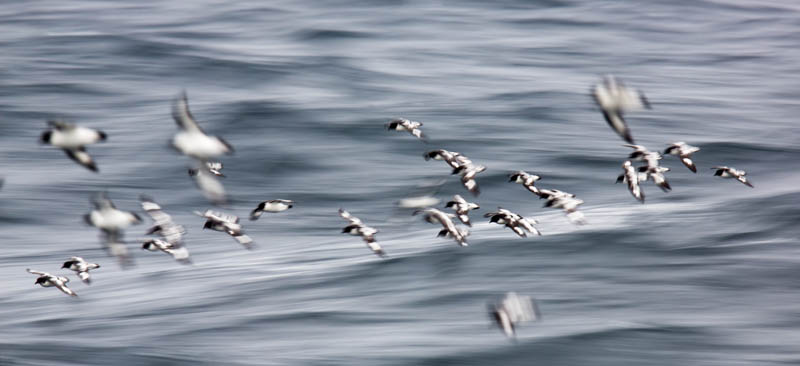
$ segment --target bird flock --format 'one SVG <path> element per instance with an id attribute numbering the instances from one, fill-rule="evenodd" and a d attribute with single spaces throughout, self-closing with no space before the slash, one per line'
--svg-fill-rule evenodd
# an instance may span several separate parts
<path id="1" fill-rule="evenodd" d="M 623 172 L 617 177 L 617 183 L 626 183 L 631 195 L 642 203 L 646 202 L 642 184 L 650 180 L 666 193 L 672 189 L 665 175 L 670 169 L 659 165 L 664 155 L 636 143 L 623 115 L 628 112 L 653 108 L 641 91 L 625 86 L 621 80 L 607 75 L 601 82 L 591 88 L 591 94 L 609 126 L 626 142 L 623 146 L 633 149 L 622 165 Z M 221 156 L 233 154 L 233 146 L 220 137 L 208 135 L 191 114 L 186 93 L 182 92 L 173 100 L 171 112 L 179 130 L 171 140 L 171 145 L 177 152 L 192 159 L 193 163 L 187 172 L 206 199 L 215 205 L 225 205 L 227 197 L 221 178 L 225 178 Z M 415 209 L 412 216 L 420 216 L 427 222 L 441 227 L 436 236 L 452 239 L 461 247 L 468 246 L 469 228 L 474 225 L 468 214 L 481 206 L 457 194 L 440 209 L 435 207 L 441 202 L 438 198 L 427 196 L 408 198 L 398 203 L 399 207 Z M 117 209 L 106 192 L 100 192 L 89 197 L 92 208 L 84 217 L 85 222 L 99 230 L 103 247 L 125 268 L 134 262 L 122 234 L 125 229 L 143 221 L 136 212 Z M 192 264 L 191 255 L 183 239 L 187 230 L 172 219 L 152 197 L 143 194 L 140 199 L 142 209 L 153 222 L 146 233 L 149 237 L 139 240 L 142 250 L 165 253 L 181 264 Z M 62 121 L 47 121 L 48 128 L 41 134 L 40 142 L 63 150 L 69 158 L 89 170 L 99 172 L 98 166 L 85 147 L 108 139 L 104 132 Z M 542 188 L 536 185 L 543 177 L 520 170 L 508 174 L 508 182 L 522 185 L 527 191 L 544 200 L 544 207 L 563 211 L 568 221 L 576 225 L 584 225 L 587 221 L 579 208 L 584 202 L 573 194 L 553 188 Z M 507 337 L 515 337 L 517 324 L 541 319 L 537 304 L 532 298 L 511 292 L 488 305 L 490 317 Z M 423 159 L 444 161 L 452 175 L 458 175 L 464 188 L 475 197 L 481 195 L 477 175 L 487 170 L 486 166 L 477 164 L 461 153 L 440 148 L 424 152 Z M 193 213 L 205 220 L 202 228 L 225 233 L 247 250 L 256 248 L 254 240 L 246 234 L 238 216 L 210 209 Z M 483 215 L 489 222 L 506 227 L 522 238 L 542 235 L 536 220 L 500 207 Z M 340 232 L 360 237 L 374 254 L 382 258 L 389 256 L 375 238 L 380 231 L 340 207 L 339 216 L 347 222 Z M 32 269 L 26 271 L 37 276 L 35 284 L 44 287 L 55 287 L 69 296 L 79 296 L 67 286 L 70 278 Z M 675 156 L 694 174 L 698 170 L 691 156 L 701 150 L 682 142 L 669 143 L 663 154 Z M 256 221 L 265 213 L 281 213 L 294 207 L 294 201 L 286 199 L 271 199 L 259 203 L 249 214 L 250 221 Z M 385 124 L 387 130 L 406 132 L 422 142 L 430 143 L 422 130 L 423 123 L 399 117 Z M 83 283 L 90 285 L 90 271 L 100 268 L 99 264 L 88 262 L 80 257 L 71 257 L 60 267 L 74 272 Z M 726 166 L 714 166 L 715 176 L 735 179 L 752 188 L 745 171 Z"/>

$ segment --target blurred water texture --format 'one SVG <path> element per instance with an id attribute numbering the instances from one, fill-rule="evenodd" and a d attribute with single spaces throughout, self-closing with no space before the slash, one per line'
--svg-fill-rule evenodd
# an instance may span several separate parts
<path id="1" fill-rule="evenodd" d="M 605 2 L 601 1 L 338 1 L 139 2 L 58 1 L 6 2 L 0 9 L 0 145 L 5 183 L 0 195 L 3 250 L 0 254 L 0 365 L 355 365 L 677 365 L 771 365 L 800 363 L 800 282 L 798 150 L 800 4 L 778 1 Z M 297 201 L 294 209 L 243 224 L 260 249 L 248 252 L 223 234 L 201 230 L 203 221 L 190 213 L 210 207 L 185 172 L 190 163 L 167 146 L 176 128 L 170 116 L 170 100 L 186 88 L 193 113 L 208 133 L 222 136 L 236 148 L 236 154 L 223 160 L 231 202 L 224 210 L 244 217 L 259 201 L 282 197 Z M 648 183 L 645 206 L 613 182 L 628 151 L 591 101 L 588 86 L 613 73 L 646 93 L 654 109 L 626 115 L 637 143 L 660 150 L 676 140 L 699 146 L 697 175 L 687 171 L 674 156 L 664 158 L 673 192 L 664 194 Z M 177 222 L 186 226 L 195 265 L 182 266 L 163 254 L 142 251 L 132 242 L 137 267 L 123 271 L 101 249 L 96 230 L 82 223 L 90 193 L 107 190 L 119 208 L 139 211 L 138 195 L 151 194 Z M 420 185 L 450 174 L 442 162 L 424 162 L 422 152 L 436 147 L 457 151 L 490 168 L 478 178 L 482 191 L 468 248 L 434 237 L 439 229 L 396 209 L 393 204 Z M 53 147 L 36 144 L 47 118 L 61 118 L 106 131 L 109 141 L 89 147 L 101 172 L 93 175 Z M 508 290 L 536 297 L 544 320 L 520 328 L 518 342 L 510 342 L 496 329 L 489 329 L 485 301 Z M 572 192 L 585 201 L 586 226 L 576 227 L 505 176 L 520 168 L 543 176 L 540 186 Z M 61 262 L 74 254 L 102 264 L 88 287 L 71 277 L 78 299 L 35 286 L 27 267 L 58 273 Z M 479 217 L 498 205 L 540 220 L 543 236 L 523 239 Z M 382 231 L 376 236 L 390 257 L 377 259 L 358 238 L 342 235 L 341 206 Z M 424 122 L 429 145 L 406 134 L 385 131 L 382 123 L 400 116 Z M 745 169 L 756 188 L 713 177 L 713 164 Z M 466 193 L 453 176 L 437 195 L 442 199 Z M 126 230 L 127 240 L 142 238 L 146 224 Z"/>

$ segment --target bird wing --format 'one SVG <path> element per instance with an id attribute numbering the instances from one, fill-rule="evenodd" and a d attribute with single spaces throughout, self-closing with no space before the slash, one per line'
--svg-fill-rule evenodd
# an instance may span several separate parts
<path id="1" fill-rule="evenodd" d="M 38 275 L 41 276 L 52 276 L 48 273 L 44 272 L 30 269 L 26 269 L 26 271 L 32 274 Z"/>
<path id="2" fill-rule="evenodd" d="M 681 162 L 689 169 L 693 172 L 696 173 L 697 169 L 691 158 L 690 158 L 687 156 L 683 157 L 681 157 Z"/>
<path id="3" fill-rule="evenodd" d="M 94 172 L 99 171 L 92 157 L 86 151 L 84 147 L 80 147 L 73 149 L 63 149 L 69 158 L 74 161 L 88 169 Z"/>
<path id="4" fill-rule="evenodd" d="M 207 168 L 211 170 L 216 170 L 218 171 L 223 169 L 223 164 L 220 162 L 215 162 L 207 161 L 206 164 Z"/>
<path id="5" fill-rule="evenodd" d="M 48 126 L 49 126 L 56 130 L 60 131 L 64 131 L 73 129 L 77 126 L 76 125 L 71 123 L 66 122 L 57 120 L 51 120 L 47 121 Z"/>
<path id="6" fill-rule="evenodd" d="M 186 131 L 196 131 L 204 133 L 192 115 L 189 109 L 187 95 L 185 90 L 174 99 L 172 107 L 172 115 L 175 121 L 180 128 Z"/>
<path id="7" fill-rule="evenodd" d="M 339 215 L 343 218 L 351 223 L 351 224 L 356 225 L 363 226 L 363 222 L 358 218 L 352 215 L 347 211 L 343 209 L 339 208 Z"/>
<path id="8" fill-rule="evenodd" d="M 74 291 L 67 287 L 65 281 L 63 281 L 59 279 L 55 280 L 55 281 L 51 280 L 52 283 L 61 291 L 66 294 L 71 296 L 76 297 L 77 295 Z"/>

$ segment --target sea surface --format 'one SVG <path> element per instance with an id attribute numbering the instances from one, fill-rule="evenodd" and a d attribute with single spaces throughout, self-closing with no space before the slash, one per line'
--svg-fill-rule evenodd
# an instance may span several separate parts
<path id="1" fill-rule="evenodd" d="M 122 1 L 5 1 L 0 9 L 0 162 L 5 183 L 0 192 L 0 365 L 609 365 L 800 365 L 800 129 L 800 3 L 789 1 L 696 0 L 623 2 L 578 0 L 500 1 Z M 625 115 L 637 142 L 657 151 L 678 140 L 700 147 L 695 175 L 671 155 L 664 158 L 672 193 L 645 183 L 646 203 L 640 205 L 616 179 L 629 150 L 605 122 L 588 91 L 608 73 L 645 93 L 654 108 Z M 170 115 L 171 101 L 185 89 L 193 114 L 208 133 L 225 137 L 236 153 L 222 159 L 230 203 L 216 209 L 238 215 L 258 248 L 248 252 L 225 234 L 202 229 L 203 220 L 191 213 L 212 207 L 186 174 L 191 162 L 168 145 L 177 128 Z M 125 236 L 137 265 L 125 270 L 102 249 L 97 229 L 83 223 L 92 193 L 106 191 L 120 209 L 141 212 L 138 195 L 152 195 L 188 232 L 186 240 L 195 264 L 181 265 L 165 255 L 138 249 L 149 222 L 128 229 Z M 394 203 L 441 180 L 445 182 L 435 195 L 445 201 L 457 193 L 481 205 L 466 248 L 436 236 L 438 229 Z M 47 120 L 56 117 L 106 131 L 109 140 L 87 147 L 101 169 L 97 175 L 77 165 L 56 148 L 37 143 Z M 543 320 L 519 326 L 517 340 L 508 340 L 487 317 L 487 302 L 511 290 L 534 297 Z M 575 226 L 519 185 L 508 182 L 508 173 L 521 169 L 543 176 L 538 186 L 572 192 L 582 199 L 587 225 Z M 423 160 L 422 153 L 438 147 L 460 152 L 489 169 L 478 176 L 482 194 L 472 197 L 442 162 Z M 542 236 L 523 239 L 481 217 L 498 206 L 538 219 Z M 342 234 L 341 207 L 375 227 L 388 258 L 374 256 L 359 238 Z M 36 285 L 26 267 L 69 276 L 78 299 Z M 101 264 L 88 287 L 60 265 L 73 254 Z M 260 201 L 276 198 L 294 199 L 295 208 L 251 222 L 245 217 Z M 383 126 L 395 116 L 423 122 L 428 144 Z M 715 164 L 745 169 L 755 188 L 712 176 Z"/>

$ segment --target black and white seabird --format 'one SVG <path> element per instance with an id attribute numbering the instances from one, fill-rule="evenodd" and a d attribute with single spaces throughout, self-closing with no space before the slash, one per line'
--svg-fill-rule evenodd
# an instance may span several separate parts
<path id="1" fill-rule="evenodd" d="M 424 153 L 423 156 L 426 161 L 431 159 L 436 160 L 444 161 L 453 169 L 457 169 L 461 166 L 461 162 L 465 159 L 464 157 L 457 159 L 461 155 L 457 152 L 453 152 L 443 149 L 436 149 Z"/>
<path id="2" fill-rule="evenodd" d="M 568 193 L 557 189 L 536 188 L 533 192 L 541 199 L 545 199 L 546 201 L 543 207 L 558 209 L 563 209 L 569 221 L 574 224 L 581 225 L 586 223 L 583 213 L 577 210 L 578 206 L 582 205 L 584 201 L 577 198 L 575 194 Z"/>
<path id="3" fill-rule="evenodd" d="M 391 121 L 385 124 L 388 130 L 401 131 L 406 131 L 421 140 L 425 141 L 426 137 L 423 133 L 420 128 L 424 123 L 409 120 L 404 118 L 399 118 Z"/>
<path id="4" fill-rule="evenodd" d="M 172 109 L 172 115 L 180 130 L 172 139 L 172 145 L 183 154 L 205 162 L 210 159 L 218 157 L 224 154 L 231 154 L 233 151 L 233 147 L 220 137 L 207 135 L 198 124 L 190 112 L 186 93 L 182 92 L 173 102 Z"/>
<path id="5" fill-rule="evenodd" d="M 521 323 L 540 320 L 541 316 L 538 308 L 535 302 L 528 296 L 520 296 L 513 292 L 509 292 L 501 300 L 489 303 L 488 308 L 489 316 L 503 332 L 508 337 L 513 339 L 516 335 L 516 326 Z"/>
<path id="6" fill-rule="evenodd" d="M 186 264 L 191 264 L 190 254 L 187 248 L 179 243 L 172 243 L 159 239 L 146 239 L 142 245 L 142 249 L 154 252 L 156 251 L 160 251 L 170 255 L 177 261 Z"/>
<path id="7" fill-rule="evenodd" d="M 541 177 L 537 175 L 528 173 L 524 171 L 520 170 L 509 175 L 509 182 L 514 182 L 523 185 L 527 189 L 536 195 L 538 193 L 538 189 L 535 185 L 535 182 L 541 179 Z"/>
<path id="8" fill-rule="evenodd" d="M 671 144 L 663 153 L 666 154 L 674 155 L 678 156 L 683 164 L 689 169 L 696 174 L 696 166 L 691 158 L 691 154 L 698 152 L 700 148 L 689 145 L 684 142 L 676 142 Z"/>
<path id="9" fill-rule="evenodd" d="M 29 269 L 27 269 L 28 272 L 39 276 L 35 283 L 43 287 L 57 287 L 61 291 L 66 294 L 74 297 L 78 296 L 74 291 L 68 288 L 66 284 L 70 281 L 67 277 L 57 276 L 52 275 L 48 273 Z"/>
<path id="10" fill-rule="evenodd" d="M 203 163 L 198 167 L 192 168 L 189 169 L 189 175 L 194 176 L 198 174 L 199 169 L 206 169 L 207 171 L 215 176 L 224 178 L 226 176 L 220 171 L 224 168 L 222 162 L 207 161 Z"/>
<path id="11" fill-rule="evenodd" d="M 622 166 L 623 170 L 623 174 L 619 175 L 616 181 L 616 183 L 626 182 L 629 190 L 634 197 L 641 202 L 644 203 L 645 195 L 639 183 L 642 180 L 640 174 L 633 166 L 631 160 L 626 160 Z"/>
<path id="12" fill-rule="evenodd" d="M 576 195 L 555 189 L 537 188 L 536 195 L 541 199 L 548 200 L 543 207 L 549 207 L 553 204 L 549 201 L 551 201 L 563 198 L 576 198 Z"/>
<path id="13" fill-rule="evenodd" d="M 67 155 L 72 160 L 92 171 L 97 172 L 98 169 L 93 159 L 86 151 L 85 146 L 94 143 L 106 140 L 107 136 L 104 132 L 66 122 L 52 120 L 48 122 L 49 129 L 43 132 L 39 141 L 62 149 Z"/>
<path id="14" fill-rule="evenodd" d="M 241 244 L 247 249 L 253 249 L 253 240 L 248 236 L 244 234 L 242 227 L 237 216 L 222 213 L 211 210 L 207 210 L 203 213 L 195 211 L 195 214 L 206 219 L 203 229 L 209 229 L 226 233 L 234 238 L 237 242 Z"/>
<path id="15" fill-rule="evenodd" d="M 282 212 L 287 210 L 293 207 L 294 202 L 292 200 L 280 199 L 271 200 L 260 202 L 258 206 L 251 212 L 250 216 L 250 220 L 257 220 L 261 216 L 263 212 L 276 213 Z"/>
<path id="16" fill-rule="evenodd" d="M 474 165 L 466 165 L 468 166 L 463 166 L 457 169 L 460 171 L 462 185 L 470 192 L 475 196 L 478 196 L 480 193 L 480 189 L 475 178 L 477 174 L 482 172 L 486 170 L 486 167 L 481 165 L 476 166 Z"/>
<path id="17" fill-rule="evenodd" d="M 222 183 L 215 174 L 207 169 L 202 164 L 189 170 L 189 175 L 193 178 L 196 185 L 200 190 L 205 198 L 215 205 L 221 205 L 227 203 L 227 197 L 225 189 Z"/>
<path id="18" fill-rule="evenodd" d="M 670 171 L 670 169 L 665 167 L 661 167 L 659 161 L 664 157 L 658 152 L 649 150 L 645 147 L 641 145 L 629 145 L 627 144 L 622 146 L 633 148 L 634 150 L 629 156 L 629 158 L 645 162 L 645 165 L 638 167 L 638 171 L 646 174 L 646 179 L 652 179 L 657 186 L 662 189 L 662 191 L 667 192 L 671 190 L 671 187 L 666 179 L 664 173 Z"/>
<path id="19" fill-rule="evenodd" d="M 658 152 L 649 150 L 644 146 L 642 145 L 626 144 L 621 145 L 627 147 L 634 149 L 635 150 L 629 154 L 629 159 L 637 161 L 644 161 L 648 167 L 655 167 L 659 165 L 659 161 L 664 157 Z"/>
<path id="20" fill-rule="evenodd" d="M 466 239 L 469 234 L 467 229 L 456 226 L 452 219 L 456 216 L 455 215 L 446 213 L 434 208 L 427 208 L 427 209 L 415 211 L 412 215 L 417 215 L 424 212 L 424 219 L 428 222 L 434 224 L 441 224 L 444 228 L 436 235 L 439 237 L 451 237 L 461 246 L 469 246 Z"/>
<path id="21" fill-rule="evenodd" d="M 602 83 L 595 85 L 592 89 L 592 95 L 596 103 L 601 109 L 606 120 L 610 127 L 616 131 L 624 140 L 631 144 L 635 143 L 623 115 L 627 111 L 652 108 L 644 95 L 635 89 L 628 88 L 619 80 L 614 77 L 609 75 L 604 78 Z"/>
<path id="22" fill-rule="evenodd" d="M 476 165 L 468 158 L 457 152 L 453 152 L 442 149 L 428 151 L 422 155 L 427 160 L 443 160 L 453 169 L 452 174 L 461 174 L 461 181 L 465 188 L 476 196 L 480 195 L 480 190 L 475 179 L 476 175 L 486 170 L 486 167 L 481 165 Z"/>
<path id="23" fill-rule="evenodd" d="M 669 168 L 659 166 L 654 168 L 648 168 L 646 171 L 647 177 L 653 180 L 654 183 L 665 192 L 669 192 L 671 189 L 671 187 L 666 179 L 664 173 L 670 171 L 670 168 Z"/>
<path id="24" fill-rule="evenodd" d="M 380 257 L 385 257 L 386 253 L 376 241 L 375 236 L 379 231 L 376 229 L 365 225 L 362 221 L 345 210 L 340 208 L 338 214 L 350 223 L 342 229 L 342 233 L 346 233 L 355 236 L 359 236 L 363 239 L 367 246 L 372 252 Z"/>
<path id="25" fill-rule="evenodd" d="M 498 207 L 497 211 L 484 214 L 484 217 L 490 218 L 490 223 L 494 223 L 504 225 L 516 233 L 519 237 L 527 237 L 526 231 L 537 235 L 541 235 L 541 232 L 532 225 L 539 223 L 534 219 L 527 219 L 518 214 L 512 212 L 508 210 Z"/>
<path id="26" fill-rule="evenodd" d="M 99 193 L 92 196 L 90 200 L 94 207 L 89 214 L 84 215 L 84 220 L 90 225 L 99 228 L 106 236 L 109 242 L 115 242 L 122 235 L 122 230 L 133 224 L 137 224 L 141 223 L 141 218 L 134 212 L 118 210 L 105 193 Z"/>
<path id="27" fill-rule="evenodd" d="M 181 225 L 175 223 L 170 216 L 163 211 L 160 205 L 155 202 L 154 199 L 148 196 L 142 195 L 140 198 L 143 210 L 150 216 L 153 221 L 153 225 L 148 229 L 147 233 L 148 235 L 155 234 L 160 236 L 167 242 L 171 244 L 180 244 L 186 232 L 185 228 Z"/>
<path id="28" fill-rule="evenodd" d="M 716 170 L 714 176 L 719 176 L 723 178 L 733 178 L 739 181 L 749 187 L 754 188 L 752 184 L 747 180 L 746 175 L 747 173 L 743 170 L 736 169 L 731 167 L 723 166 L 717 166 L 710 168 Z"/>
<path id="29" fill-rule="evenodd" d="M 556 209 L 562 209 L 570 222 L 577 225 L 582 225 L 586 223 L 585 218 L 582 212 L 578 211 L 578 207 L 584 203 L 584 201 L 575 197 L 561 196 L 562 197 L 557 197 L 547 201 L 544 207 L 548 207 Z"/>
<path id="30" fill-rule="evenodd" d="M 458 216 L 459 220 L 464 224 L 471 227 L 472 225 L 469 218 L 468 214 L 470 210 L 479 209 L 480 207 L 478 204 L 466 201 L 462 196 L 457 194 L 453 196 L 453 200 L 446 203 L 446 207 L 450 208 L 454 210 Z"/>
<path id="31" fill-rule="evenodd" d="M 95 263 L 89 263 L 81 257 L 72 256 L 68 261 L 64 262 L 61 268 L 66 268 L 75 271 L 79 277 L 84 283 L 89 284 L 91 283 L 90 275 L 89 270 L 100 268 L 100 265 Z"/>

